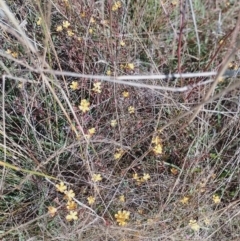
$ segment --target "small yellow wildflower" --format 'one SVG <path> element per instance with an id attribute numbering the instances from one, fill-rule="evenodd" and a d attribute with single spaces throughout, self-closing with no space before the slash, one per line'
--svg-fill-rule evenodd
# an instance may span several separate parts
<path id="1" fill-rule="evenodd" d="M 143 180 L 144 181 L 148 181 L 146 180 L 150 179 L 150 175 L 145 173 L 144 173 L 142 178 Z"/>
<path id="2" fill-rule="evenodd" d="M 170 169 L 170 170 L 173 175 L 177 175 L 178 173 L 178 169 L 177 169 L 173 167 Z"/>
<path id="3" fill-rule="evenodd" d="M 81 15 L 80 16 L 83 18 L 85 18 L 86 14 L 87 13 L 83 12 L 79 14 Z"/>
<path id="4" fill-rule="evenodd" d="M 64 193 L 67 188 L 65 184 L 63 182 L 59 182 L 61 183 L 59 184 L 54 185 L 56 186 L 57 190 L 58 191 L 62 193 Z"/>
<path id="5" fill-rule="evenodd" d="M 93 29 L 91 28 L 90 27 L 88 32 L 91 34 L 93 33 Z"/>
<path id="6" fill-rule="evenodd" d="M 174 0 L 170 3 L 174 6 L 176 6 L 178 3 L 178 1 L 176 0 Z"/>
<path id="7" fill-rule="evenodd" d="M 152 141 L 153 144 L 157 145 L 161 143 L 161 140 L 159 136 L 157 136 L 153 138 Z"/>
<path id="8" fill-rule="evenodd" d="M 9 54 L 11 54 L 13 52 L 9 49 L 7 49 L 6 53 Z"/>
<path id="9" fill-rule="evenodd" d="M 119 201 L 123 203 L 125 202 L 125 197 L 126 196 L 122 195 L 120 196 L 119 197 Z"/>
<path id="10" fill-rule="evenodd" d="M 135 180 L 139 180 L 138 174 L 136 173 L 133 174 L 133 179 Z"/>
<path id="11" fill-rule="evenodd" d="M 67 221 L 77 220 L 78 219 L 77 212 L 75 211 L 70 211 L 70 212 L 66 217 Z"/>
<path id="12" fill-rule="evenodd" d="M 210 220 L 207 218 L 205 218 L 204 221 L 205 224 L 208 225 L 210 224 Z"/>
<path id="13" fill-rule="evenodd" d="M 109 68 L 106 73 L 108 77 L 109 76 L 111 75 L 111 70 Z"/>
<path id="14" fill-rule="evenodd" d="M 121 9 L 121 3 L 122 2 L 118 1 L 114 3 L 112 7 L 112 11 L 117 11 L 120 7 Z"/>
<path id="15" fill-rule="evenodd" d="M 53 217 L 54 217 L 57 211 L 57 208 L 53 207 L 54 206 L 49 206 L 48 208 L 48 212 L 52 218 Z"/>
<path id="16" fill-rule="evenodd" d="M 82 100 L 81 101 L 79 108 L 84 114 L 86 112 L 89 111 L 90 107 L 89 109 L 90 104 L 88 100 L 84 99 Z"/>
<path id="17" fill-rule="evenodd" d="M 93 182 L 97 182 L 102 180 L 101 174 L 93 174 L 92 179 Z"/>
<path id="18" fill-rule="evenodd" d="M 93 84 L 94 86 L 92 90 L 97 93 L 101 93 L 102 89 L 101 91 L 101 82 L 97 82 Z"/>
<path id="19" fill-rule="evenodd" d="M 76 197 L 75 196 L 75 192 L 74 194 L 73 190 L 68 190 L 70 191 L 66 191 L 64 192 L 65 196 L 68 200 L 68 201 L 72 201 L 72 198 Z"/>
<path id="20" fill-rule="evenodd" d="M 59 24 L 56 28 L 57 33 L 58 32 L 61 32 L 63 29 L 64 28 L 60 25 Z"/>
<path id="21" fill-rule="evenodd" d="M 113 121 L 112 119 L 110 123 L 111 127 L 114 127 L 112 128 L 116 127 L 117 123 L 117 120 L 114 119 Z"/>
<path id="22" fill-rule="evenodd" d="M 91 135 L 95 134 L 95 128 L 92 128 L 88 129 L 89 134 Z"/>
<path id="23" fill-rule="evenodd" d="M 218 78 L 218 82 L 222 82 L 226 79 L 225 78 L 221 76 L 221 77 Z"/>
<path id="24" fill-rule="evenodd" d="M 124 91 L 123 90 L 122 95 L 124 98 L 128 98 L 130 94 L 129 93 L 128 91 Z"/>
<path id="25" fill-rule="evenodd" d="M 187 197 L 184 197 L 179 201 L 183 204 L 188 204 L 189 200 L 189 197 L 185 196 Z"/>
<path id="26" fill-rule="evenodd" d="M 162 146 L 163 145 L 160 144 L 156 145 L 153 149 L 153 151 L 156 155 L 161 154 L 162 154 Z"/>
<path id="27" fill-rule="evenodd" d="M 213 200 L 215 204 L 219 204 L 221 201 L 220 197 L 216 194 L 213 195 Z"/>
<path id="28" fill-rule="evenodd" d="M 93 196 L 89 196 L 87 199 L 89 204 L 90 205 L 94 203 L 95 202 L 95 198 Z"/>
<path id="29" fill-rule="evenodd" d="M 70 35 L 70 37 L 74 36 L 74 34 L 72 30 L 68 30 L 67 33 L 69 37 Z"/>
<path id="30" fill-rule="evenodd" d="M 125 42 L 122 40 L 121 39 L 120 44 L 123 48 L 125 46 Z"/>
<path id="31" fill-rule="evenodd" d="M 79 37 L 76 39 L 80 42 L 83 40 L 81 39 L 83 38 Z"/>
<path id="32" fill-rule="evenodd" d="M 120 226 L 123 226 L 127 224 L 126 221 L 129 220 L 130 213 L 131 212 L 127 211 L 123 210 L 125 211 L 118 211 L 117 215 L 116 213 L 115 216 L 116 220 Z"/>
<path id="33" fill-rule="evenodd" d="M 189 222 L 189 226 L 190 226 L 192 230 L 197 231 L 201 228 L 200 227 L 197 222 L 196 220 L 192 220 L 192 218 Z"/>
<path id="34" fill-rule="evenodd" d="M 126 68 L 130 70 L 134 70 L 134 64 L 132 63 L 128 63 L 126 66 Z"/>
<path id="35" fill-rule="evenodd" d="M 90 19 L 90 23 L 92 23 L 92 24 L 96 22 L 94 18 L 92 16 Z"/>
<path id="36" fill-rule="evenodd" d="M 37 25 L 41 25 L 42 21 L 42 19 L 43 18 L 39 17 L 37 23 Z"/>
<path id="37" fill-rule="evenodd" d="M 13 52 L 11 53 L 12 57 L 17 58 L 18 57 L 18 53 L 17 52 Z"/>
<path id="38" fill-rule="evenodd" d="M 117 160 L 121 158 L 122 156 L 124 151 L 120 149 L 120 150 L 117 151 L 114 155 L 114 159 Z"/>
<path id="39" fill-rule="evenodd" d="M 64 28 L 68 28 L 70 25 L 71 24 L 67 21 L 63 21 L 62 27 L 63 25 Z"/>
<path id="40" fill-rule="evenodd" d="M 71 86 L 70 84 L 70 88 L 73 90 L 75 90 L 79 89 L 79 85 L 77 81 L 72 81 Z"/>
<path id="41" fill-rule="evenodd" d="M 133 114 L 135 112 L 135 108 L 133 106 L 129 106 L 128 108 L 128 112 L 131 114 Z"/>
<path id="42" fill-rule="evenodd" d="M 77 206 L 76 202 L 75 202 L 71 200 L 68 201 L 66 206 L 68 210 L 76 210 Z"/>

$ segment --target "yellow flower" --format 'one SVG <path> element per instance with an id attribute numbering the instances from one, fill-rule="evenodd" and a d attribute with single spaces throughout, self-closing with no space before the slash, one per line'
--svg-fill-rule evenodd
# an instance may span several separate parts
<path id="1" fill-rule="evenodd" d="M 60 193 L 64 193 L 67 188 L 63 182 L 60 182 L 60 184 L 56 184 L 57 191 L 62 192 Z"/>
<path id="2" fill-rule="evenodd" d="M 92 16 L 90 19 L 90 23 L 95 23 L 96 22 L 94 18 Z"/>
<path id="3" fill-rule="evenodd" d="M 174 6 L 176 6 L 178 3 L 178 1 L 176 0 L 174 0 L 170 3 Z"/>
<path id="4" fill-rule="evenodd" d="M 133 174 L 133 179 L 138 180 L 139 180 L 138 174 L 136 173 Z"/>
<path id="5" fill-rule="evenodd" d="M 57 33 L 58 32 L 61 32 L 63 29 L 64 28 L 60 25 L 59 24 L 56 28 Z"/>
<path id="6" fill-rule="evenodd" d="M 144 173 L 142 178 L 143 180 L 144 181 L 148 181 L 146 180 L 150 179 L 150 175 L 145 173 Z"/>
<path id="7" fill-rule="evenodd" d="M 189 223 L 189 227 L 190 226 L 192 230 L 197 231 L 201 228 L 200 227 L 197 222 L 198 221 L 194 220 L 191 219 Z"/>
<path id="8" fill-rule="evenodd" d="M 92 128 L 88 129 L 89 134 L 91 135 L 95 134 L 95 128 Z"/>
<path id="9" fill-rule="evenodd" d="M 207 218 L 205 218 L 204 221 L 205 224 L 208 225 L 210 224 L 210 220 Z"/>
<path id="10" fill-rule="evenodd" d="M 63 26 L 64 28 L 68 28 L 70 25 L 71 24 L 67 21 L 63 21 Z"/>
<path id="11" fill-rule="evenodd" d="M 121 39 L 120 44 L 123 48 L 125 46 L 125 42 L 122 40 Z"/>
<path id="12" fill-rule="evenodd" d="M 90 107 L 89 109 L 90 104 L 89 101 L 88 101 L 85 99 L 81 100 L 81 102 L 79 108 L 84 114 L 86 112 L 89 111 Z"/>
<path id="13" fill-rule="evenodd" d="M 9 49 L 7 49 L 6 53 L 9 54 L 11 54 L 13 52 Z"/>
<path id="14" fill-rule="evenodd" d="M 13 52 L 11 53 L 12 57 L 17 58 L 18 57 L 18 53 L 17 52 Z"/>
<path id="15" fill-rule="evenodd" d="M 93 33 L 93 29 L 91 28 L 89 28 L 89 33 L 92 34 Z"/>
<path id="16" fill-rule="evenodd" d="M 116 127 L 117 124 L 117 120 L 113 119 L 115 120 L 111 120 L 110 124 L 112 127 Z"/>
<path id="17" fill-rule="evenodd" d="M 79 87 L 79 85 L 77 81 L 72 81 L 71 85 L 70 86 L 71 89 L 73 90 L 77 90 Z"/>
<path id="18" fill-rule="evenodd" d="M 37 23 L 37 25 L 41 25 L 42 21 L 42 19 L 43 18 L 39 17 Z"/>
<path id="19" fill-rule="evenodd" d="M 121 3 L 122 2 L 118 1 L 114 3 L 112 7 L 112 11 L 117 11 L 120 7 L 121 9 Z"/>
<path id="20" fill-rule="evenodd" d="M 126 196 L 122 195 L 120 196 L 119 197 L 119 201 L 123 203 L 125 202 L 125 197 Z"/>
<path id="21" fill-rule="evenodd" d="M 220 197 L 218 195 L 214 194 L 213 196 L 213 200 L 215 204 L 219 204 L 221 201 Z"/>
<path id="22" fill-rule="evenodd" d="M 128 108 L 128 112 L 131 114 L 133 114 L 135 112 L 135 108 L 133 106 L 129 106 Z"/>
<path id="23" fill-rule="evenodd" d="M 72 201 L 72 198 L 76 197 L 75 196 L 75 192 L 74 194 L 73 190 L 68 190 L 70 191 L 66 191 L 64 192 L 65 196 L 68 200 L 68 201 Z"/>
<path id="24" fill-rule="evenodd" d="M 120 150 L 117 151 L 114 155 L 114 159 L 116 160 L 120 159 L 124 152 L 124 151 L 120 149 Z"/>
<path id="25" fill-rule="evenodd" d="M 172 167 L 170 170 L 173 175 L 177 175 L 178 174 L 178 170 L 176 168 Z"/>
<path id="26" fill-rule="evenodd" d="M 156 155 L 161 154 L 162 154 L 162 145 L 161 144 L 157 144 L 153 149 L 153 151 Z"/>
<path id="27" fill-rule="evenodd" d="M 66 217 L 67 221 L 77 220 L 78 219 L 77 212 L 75 211 L 70 211 L 70 212 Z"/>
<path id="28" fill-rule="evenodd" d="M 160 140 L 159 136 L 157 136 L 153 138 L 152 141 L 153 144 L 157 145 L 161 143 L 161 138 Z"/>
<path id="29" fill-rule="evenodd" d="M 92 90 L 97 93 L 101 93 L 101 82 L 97 82 L 93 84 L 94 86 L 94 88 Z"/>
<path id="30" fill-rule="evenodd" d="M 77 206 L 76 202 L 70 200 L 67 202 L 67 206 L 66 206 L 68 210 L 76 210 Z"/>
<path id="31" fill-rule="evenodd" d="M 87 199 L 89 204 L 90 205 L 94 203 L 95 202 L 95 198 L 93 196 L 89 196 Z"/>
<path id="32" fill-rule="evenodd" d="M 54 217 L 57 211 L 57 208 L 53 207 L 54 206 L 49 206 L 48 208 L 48 212 L 52 218 L 53 217 Z"/>
<path id="33" fill-rule="evenodd" d="M 123 90 L 122 95 L 124 98 L 128 98 L 129 96 L 129 92 L 128 91 L 124 91 Z"/>
<path id="34" fill-rule="evenodd" d="M 179 201 L 183 204 L 188 204 L 189 200 L 189 197 L 184 197 Z"/>
<path id="35" fill-rule="evenodd" d="M 127 223 L 125 222 L 129 220 L 130 212 L 128 211 L 123 210 L 125 211 L 118 211 L 117 215 L 116 213 L 115 216 L 116 220 L 120 226 L 123 226 L 127 224 Z"/>
<path id="36" fill-rule="evenodd" d="M 93 182 L 97 182 L 102 180 L 101 174 L 93 174 L 92 179 Z"/>
<path id="37" fill-rule="evenodd" d="M 134 70 L 134 64 L 132 63 L 128 63 L 126 66 L 126 68 L 130 70 Z"/>
<path id="38" fill-rule="evenodd" d="M 111 70 L 109 68 L 106 73 L 109 77 L 111 74 Z"/>
<path id="39" fill-rule="evenodd" d="M 68 30 L 67 32 L 68 36 L 72 37 L 74 34 L 72 30 Z"/>

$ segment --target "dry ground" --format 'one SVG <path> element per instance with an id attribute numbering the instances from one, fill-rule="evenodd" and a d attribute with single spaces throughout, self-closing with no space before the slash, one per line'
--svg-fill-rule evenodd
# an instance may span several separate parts
<path id="1" fill-rule="evenodd" d="M 237 25 L 240 6 L 238 1 L 206 0 L 201 1 L 139 0 L 114 1 L 60 0 L 44 1 L 0 0 L 1 31 L 0 38 L 1 108 L 2 115 L 0 129 L 1 142 L 0 147 L 1 162 L 0 177 L 0 240 L 82 240 L 86 241 L 115 240 L 147 240 L 223 240 L 240 240 L 240 129 L 239 122 L 240 106 L 238 77 L 220 80 L 206 99 L 212 84 L 205 84 L 182 92 L 156 89 L 155 86 L 178 88 L 195 84 L 207 80 L 202 78 L 158 80 L 127 80 L 122 84 L 117 83 L 113 77 L 127 75 L 133 76 L 180 72 L 199 72 L 216 70 L 224 66 L 228 68 L 238 68 L 239 58 Z M 67 198 L 55 186 L 61 182 L 75 193 L 74 204 L 66 206 Z M 123 210 L 131 213 L 125 220 L 116 219 L 115 214 Z M 85 112 L 79 108 L 83 99 L 90 103 Z M 76 214 L 77 220 L 67 221 L 70 210 Z M 124 226 L 118 225 L 120 221 L 127 221 Z M 203 100 L 206 104 L 196 109 Z M 143 83 L 152 87 L 142 88 Z M 231 59 L 226 58 L 232 50 Z M 96 88 L 96 84 L 101 83 L 101 88 Z M 96 174 L 99 180 L 93 181 Z M 103 74 L 106 81 L 100 79 Z M 129 86 L 130 82 L 137 86 Z"/>

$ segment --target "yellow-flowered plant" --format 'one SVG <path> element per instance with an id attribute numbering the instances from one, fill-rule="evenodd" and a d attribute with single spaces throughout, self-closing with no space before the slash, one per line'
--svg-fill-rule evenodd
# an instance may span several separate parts
<path id="1" fill-rule="evenodd" d="M 131 114 L 133 114 L 135 112 L 135 108 L 133 106 L 129 106 L 128 108 L 128 112 Z"/>
<path id="2" fill-rule="evenodd" d="M 72 30 L 68 30 L 67 33 L 69 37 L 70 35 L 70 37 L 74 36 L 74 34 Z"/>
<path id="3" fill-rule="evenodd" d="M 200 227 L 196 220 L 192 220 L 192 218 L 189 222 L 189 225 L 192 230 L 197 231 L 201 228 Z"/>
<path id="4" fill-rule="evenodd" d="M 133 63 L 128 63 L 126 66 L 126 68 L 130 70 L 134 70 L 135 67 Z"/>
<path id="5" fill-rule="evenodd" d="M 63 21 L 62 27 L 63 25 L 64 28 L 68 28 L 70 25 L 71 24 L 67 21 Z"/>
<path id="6" fill-rule="evenodd" d="M 41 25 L 42 21 L 42 18 L 40 16 L 37 21 L 37 25 Z"/>
<path id="7" fill-rule="evenodd" d="M 77 212 L 75 211 L 70 211 L 70 212 L 66 217 L 67 221 L 71 221 L 76 220 L 78 219 Z"/>
<path id="8" fill-rule="evenodd" d="M 125 196 L 124 195 L 120 195 L 119 197 L 119 201 L 123 203 L 125 202 Z"/>
<path id="9" fill-rule="evenodd" d="M 68 190 L 70 191 L 66 191 L 64 192 L 65 196 L 68 200 L 68 201 L 72 201 L 72 200 L 75 196 L 75 192 L 74 194 L 73 190 Z"/>
<path id="10" fill-rule="evenodd" d="M 89 111 L 90 107 L 89 109 L 90 103 L 88 100 L 84 99 L 82 100 L 81 101 L 79 108 L 83 113 L 87 113 L 85 112 Z"/>
<path id="11" fill-rule="evenodd" d="M 49 206 L 48 208 L 48 212 L 52 218 L 53 217 L 54 217 L 57 211 L 57 208 L 53 207 L 54 206 Z"/>
<path id="12" fill-rule="evenodd" d="M 76 81 L 72 81 L 72 82 L 70 86 L 71 89 L 74 90 L 80 89 L 79 88 L 79 83 Z"/>
<path id="13" fill-rule="evenodd" d="M 119 148 L 115 154 L 114 153 L 114 158 L 115 160 L 119 160 L 122 156 L 124 153 L 124 151 L 120 149 Z"/>
<path id="14" fill-rule="evenodd" d="M 118 211 L 117 215 L 116 213 L 115 216 L 116 220 L 120 226 L 124 226 L 126 225 L 128 220 L 129 220 L 130 214 L 130 212 L 128 211 L 122 210 L 124 211 Z"/>
<path id="15" fill-rule="evenodd" d="M 117 120 L 114 119 L 113 121 L 112 119 L 110 123 L 111 127 L 116 127 L 117 125 Z"/>
<path id="16" fill-rule="evenodd" d="M 98 182 L 102 180 L 101 174 L 93 174 L 92 179 L 93 182 Z"/>
<path id="17" fill-rule="evenodd" d="M 122 40 L 121 39 L 120 44 L 123 48 L 125 46 L 125 42 Z"/>
<path id="18" fill-rule="evenodd" d="M 97 93 L 101 93 L 102 89 L 101 91 L 101 82 L 97 82 L 93 84 L 94 86 L 92 90 Z"/>
<path id="19" fill-rule="evenodd" d="M 144 173 L 142 179 L 144 181 L 148 181 L 150 179 L 150 175 L 146 173 Z"/>
<path id="20" fill-rule="evenodd" d="M 68 201 L 66 206 L 68 210 L 76 210 L 77 206 L 76 202 L 72 200 L 68 200 Z"/>
<path id="21" fill-rule="evenodd" d="M 128 91 L 124 91 L 123 90 L 122 95 L 124 98 L 128 98 L 129 96 L 129 92 Z"/>
<path id="22" fill-rule="evenodd" d="M 67 189 L 66 185 L 62 182 L 58 183 L 60 184 L 56 184 L 56 187 L 57 191 L 62 192 L 60 193 L 64 193 Z"/>
<path id="23" fill-rule="evenodd" d="M 89 205 L 91 205 L 95 202 L 95 198 L 92 196 L 90 196 L 87 198 Z"/>
<path id="24" fill-rule="evenodd" d="M 90 136 L 94 135 L 96 131 L 96 129 L 95 128 L 92 128 L 88 129 L 88 132 Z"/>
<path id="25" fill-rule="evenodd" d="M 115 2 L 112 6 L 112 11 L 117 11 L 120 7 L 121 9 L 121 1 L 119 1 Z"/>
<path id="26" fill-rule="evenodd" d="M 59 24 L 56 28 L 57 33 L 58 32 L 61 32 L 63 29 L 64 28 L 60 25 Z"/>
<path id="27" fill-rule="evenodd" d="M 179 201 L 183 204 L 188 204 L 189 200 L 189 197 L 185 196 Z"/>
<path id="28" fill-rule="evenodd" d="M 109 68 L 106 72 L 107 77 L 108 76 L 112 76 L 110 75 L 112 74 L 110 69 Z"/>
<path id="29" fill-rule="evenodd" d="M 215 204 L 219 204 L 221 201 L 220 197 L 216 194 L 214 194 L 213 197 L 212 197 Z"/>

